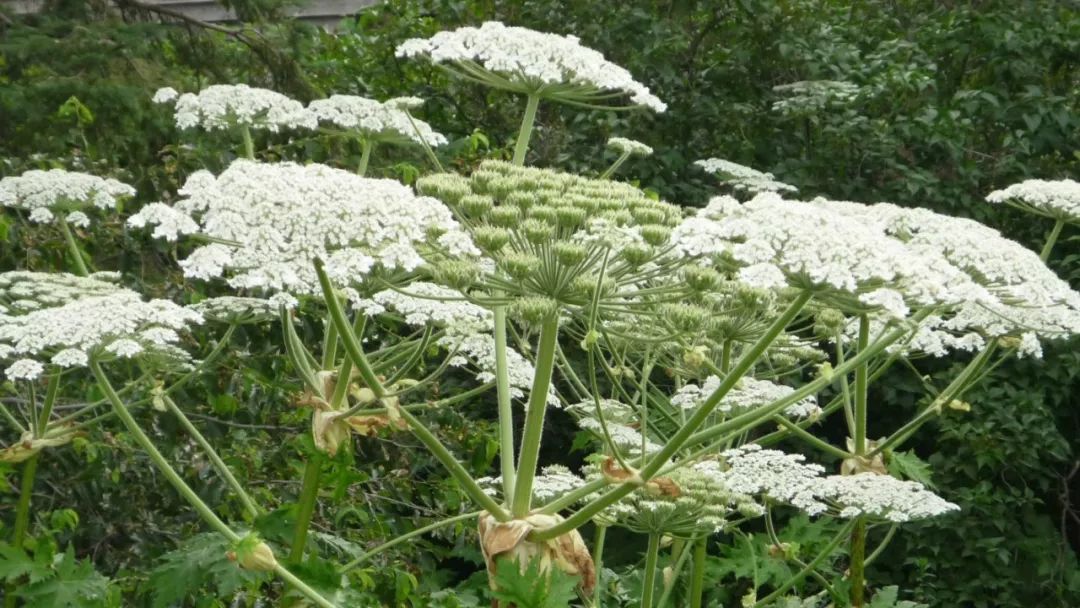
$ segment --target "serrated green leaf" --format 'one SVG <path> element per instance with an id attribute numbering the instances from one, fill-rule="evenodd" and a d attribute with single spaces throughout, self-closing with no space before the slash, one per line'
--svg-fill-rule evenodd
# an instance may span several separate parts
<path id="1" fill-rule="evenodd" d="M 47 606 L 55 608 L 98 608 L 103 606 L 108 595 L 109 580 L 97 572 L 89 560 L 80 561 L 75 557 L 73 548 L 69 547 L 65 553 L 58 556 L 55 562 L 55 576 L 21 587 L 16 591 L 16 595 L 24 601 L 26 606 Z"/>
<path id="2" fill-rule="evenodd" d="M 928 462 L 921 459 L 912 451 L 892 453 L 888 465 L 889 472 L 894 476 L 904 479 L 908 479 L 916 481 L 931 489 L 935 488 L 931 478 L 931 468 Z"/>
<path id="3" fill-rule="evenodd" d="M 541 558 L 537 557 L 531 561 L 523 572 L 516 562 L 505 558 L 498 561 L 493 596 L 497 600 L 514 605 L 518 608 L 565 608 L 577 597 L 575 590 L 578 583 L 578 579 L 555 568 L 550 569 L 546 574 L 541 571 Z"/>

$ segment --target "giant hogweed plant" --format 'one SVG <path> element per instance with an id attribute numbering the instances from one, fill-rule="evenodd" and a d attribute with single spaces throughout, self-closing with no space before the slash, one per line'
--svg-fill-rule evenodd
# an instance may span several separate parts
<path id="1" fill-rule="evenodd" d="M 949 411 L 989 407 L 962 401 L 965 392 L 1008 356 L 1040 356 L 1040 342 L 1080 332 L 1080 298 L 1043 263 L 1080 202 L 1074 182 L 1027 183 L 990 195 L 1057 220 L 1040 256 L 975 222 L 895 205 L 794 199 L 795 188 L 758 171 L 715 158 L 698 163 L 733 189 L 692 213 L 610 178 L 629 156 L 652 153 L 643 143 L 612 139 L 619 158 L 596 178 L 525 166 L 540 102 L 623 111 L 666 108 L 643 84 L 575 39 L 490 23 L 402 43 L 399 55 L 432 61 L 456 76 L 525 97 L 525 110 L 511 161 L 487 160 L 466 175 L 444 172 L 430 149 L 446 140 L 409 112 L 413 98 L 384 102 L 339 96 L 302 105 L 278 94 L 239 85 L 216 85 L 193 95 L 161 90 L 154 101 L 175 102 L 177 125 L 235 133 L 242 155 L 217 176 L 203 170 L 190 175 L 174 202 L 147 204 L 126 223 L 167 241 L 188 240 L 196 246 L 179 262 L 185 276 L 236 292 L 189 307 L 141 297 L 108 273 L 93 273 L 69 225 L 90 221 L 83 209 L 112 207 L 111 197 L 132 194 L 124 185 L 82 174 L 33 172 L 0 181 L 0 203 L 27 212 L 32 222 L 55 222 L 69 248 L 74 274 L 13 272 L 0 275 L 0 358 L 28 407 L 0 412 L 16 437 L 0 458 L 23 465 L 12 544 L 19 549 L 27 533 L 36 465 L 48 452 L 109 417 L 118 418 L 170 484 L 228 544 L 239 568 L 273 573 L 313 605 L 341 607 L 356 600 L 347 589 L 316 589 L 294 574 L 317 550 L 308 533 L 320 494 L 323 458 L 351 448 L 351 435 L 411 431 L 477 508 L 392 539 L 338 567 L 344 579 L 380 552 L 444 525 L 475 517 L 494 599 L 499 606 L 616 605 L 603 562 L 606 533 L 615 526 L 646 536 L 637 606 L 704 605 L 710 546 L 762 526 L 773 548 L 798 568 L 784 582 L 745 591 L 743 606 L 868 605 L 866 569 L 905 521 L 948 514 L 959 509 L 916 480 L 893 477 L 895 452 L 923 425 Z M 239 323 L 279 321 L 283 351 L 305 389 L 296 402 L 310 408 L 314 447 L 303 472 L 290 541 L 283 554 L 249 530 L 251 522 L 265 512 L 172 397 L 194 375 L 211 371 Z M 227 523 L 177 473 L 130 411 L 145 404 L 175 416 L 242 504 L 245 522 Z M 927 386 L 927 402 L 909 422 L 893 430 L 874 424 L 871 385 L 889 369 L 918 357 L 956 354 L 970 361 L 946 387 Z M 494 391 L 500 464 L 497 476 L 476 479 L 444 443 L 424 412 L 464 401 Z M 360 143 L 362 154 L 356 173 L 320 165 L 258 162 L 254 131 L 307 131 L 321 128 Z M 548 409 L 561 408 L 577 421 L 596 451 L 582 471 L 539 464 Z M 363 176 L 377 143 L 419 144 L 438 170 L 409 186 Z M 776 512 L 793 510 L 838 521 L 834 534 L 811 556 L 781 542 Z M 59 416 L 56 404 L 89 375 L 104 400 Z M 223 328 L 214 350 L 198 361 L 184 348 L 184 334 Z M 451 367 L 476 373 L 476 386 L 456 394 L 432 396 Z M 837 472 L 771 446 L 784 438 L 842 463 Z M 829 415 L 841 416 L 849 437 L 838 446 L 815 433 L 814 423 Z M 324 330 L 318 349 L 304 343 L 294 324 L 306 314 Z M 578 530 L 591 522 L 596 533 L 590 545 Z M 896 592 L 884 590 L 873 605 L 894 601 Z"/>

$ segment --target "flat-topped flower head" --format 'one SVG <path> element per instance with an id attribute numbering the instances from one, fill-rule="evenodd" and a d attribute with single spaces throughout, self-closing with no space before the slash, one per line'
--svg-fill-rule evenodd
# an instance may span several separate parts
<path id="1" fill-rule="evenodd" d="M 85 212 L 91 210 L 116 209 L 117 202 L 135 195 L 134 188 L 118 180 L 59 169 L 26 171 L 22 175 L 0 178 L 0 206 L 28 211 L 30 221 L 41 223 L 51 222 L 59 216 L 66 219 L 69 223 L 84 227 L 89 224 L 89 218 Z"/>
<path id="2" fill-rule="evenodd" d="M 607 143 L 607 147 L 612 149 L 621 154 L 632 156 L 639 156 L 644 157 L 652 155 L 654 151 L 652 147 L 638 141 L 621 137 L 610 137 Z"/>
<path id="3" fill-rule="evenodd" d="M 554 464 L 543 467 L 533 480 L 533 504 L 538 507 L 545 505 L 585 485 L 585 480 L 563 465 Z M 483 477 L 476 480 L 484 492 L 493 497 L 501 498 L 501 480 L 493 477 Z"/>
<path id="4" fill-rule="evenodd" d="M 334 95 L 328 98 L 312 101 L 308 106 L 308 111 L 312 113 L 321 124 L 328 124 L 338 128 L 357 133 L 367 141 L 386 143 L 415 143 L 436 147 L 447 144 L 445 136 L 434 131 L 429 124 L 407 114 L 409 108 L 414 107 L 412 100 L 423 102 L 416 98 L 397 98 L 382 102 L 353 95 Z"/>
<path id="5" fill-rule="evenodd" d="M 480 80 L 492 87 L 527 94 L 537 94 L 544 98 L 585 104 L 610 101 L 610 92 L 626 94 L 633 104 L 663 113 L 667 106 L 640 83 L 625 69 L 605 59 L 601 53 L 582 45 L 577 37 L 544 33 L 521 27 L 510 27 L 498 22 L 487 22 L 478 27 L 464 27 L 451 31 L 440 32 L 427 39 L 409 39 L 398 46 L 396 53 L 399 57 L 423 56 L 471 80 Z"/>
<path id="6" fill-rule="evenodd" d="M 545 169 L 520 167 L 497 161 L 486 161 L 468 178 L 452 174 L 427 175 L 416 182 L 420 192 L 440 199 L 453 209 L 486 257 L 494 262 L 494 272 L 489 267 L 477 276 L 475 284 L 522 298 L 523 305 L 511 311 L 543 310 L 545 301 L 584 307 L 599 286 L 606 302 L 632 292 L 652 261 L 670 249 L 666 244 L 671 231 L 683 214 L 678 206 L 650 199 L 640 190 L 626 183 L 592 179 Z"/>
<path id="7" fill-rule="evenodd" d="M 135 227 L 166 220 L 181 233 L 197 225 L 199 236 L 212 242 L 194 250 L 181 264 L 187 277 L 204 279 L 225 278 L 232 287 L 310 294 L 321 292 L 313 265 L 315 258 L 322 259 L 331 278 L 342 284 L 361 281 L 377 267 L 392 270 L 413 270 L 424 262 L 417 245 L 429 240 L 453 256 L 468 256 L 479 253 L 458 227 L 449 209 L 433 198 L 416 196 L 409 188 L 393 180 L 363 178 L 349 172 L 315 164 L 305 166 L 291 163 L 267 164 L 239 159 L 218 177 L 200 171 L 188 178 L 173 209 L 193 219 L 193 225 L 167 216 L 156 209 L 153 214 L 137 214 L 128 221 Z"/>
<path id="8" fill-rule="evenodd" d="M 16 272 L 0 274 L 0 301 L 5 303 L 5 311 L 0 314 L 0 359 L 17 359 L 9 368 L 9 374 L 30 380 L 44 372 L 46 364 L 62 368 L 84 366 L 92 359 L 101 360 L 139 356 L 160 356 L 175 362 L 185 362 L 188 356 L 177 346 L 180 332 L 203 320 L 198 313 L 165 300 L 144 301 L 138 293 L 103 281 L 64 274 L 48 274 Z M 39 303 L 36 308 L 27 304 L 31 301 Z"/>
<path id="9" fill-rule="evenodd" d="M 815 492 L 824 499 L 832 503 L 836 516 L 846 518 L 866 516 L 896 523 L 944 515 L 959 510 L 959 506 L 943 499 L 927 489 L 919 482 L 902 480 L 886 475 L 867 472 L 853 475 L 832 475 L 820 480 Z"/>
<path id="10" fill-rule="evenodd" d="M 371 298 L 358 298 L 353 301 L 354 306 L 369 316 L 391 311 L 402 316 L 408 325 L 421 326 L 430 324 L 445 329 L 448 334 L 465 336 L 484 333 L 490 333 L 494 330 L 493 315 L 489 310 L 468 301 L 461 292 L 428 282 L 419 281 L 410 283 L 401 291 L 389 289 L 375 293 Z"/>
<path id="11" fill-rule="evenodd" d="M 998 204 L 1005 203 L 1029 212 L 1069 223 L 1080 223 L 1080 183 L 1069 179 L 1052 181 L 1037 179 L 1024 181 L 990 193 L 986 198 L 988 202 Z"/>
<path id="12" fill-rule="evenodd" d="M 819 80 L 809 80 L 774 86 L 773 91 L 779 94 L 783 98 L 773 103 L 772 109 L 784 115 L 804 116 L 825 110 L 845 106 L 853 102 L 858 97 L 862 90 L 859 86 L 847 81 Z"/>
<path id="13" fill-rule="evenodd" d="M 754 443 L 721 452 L 722 463 L 709 469 L 732 492 L 754 496 L 761 496 L 767 499 L 793 505 L 811 515 L 825 513 L 829 507 L 815 491 L 824 471 L 821 465 L 806 463 L 803 455 L 786 453 L 776 450 L 763 449 Z"/>
<path id="14" fill-rule="evenodd" d="M 286 129 L 314 129 L 317 125 L 317 119 L 305 109 L 303 104 L 284 95 L 271 90 L 253 87 L 243 84 L 230 85 L 211 85 L 196 93 L 184 93 L 175 98 L 175 124 L 182 129 L 198 127 L 209 131 L 230 129 L 239 126 L 276 132 Z M 163 103 L 171 100 L 173 90 L 163 89 L 153 96 L 156 102 Z"/>
<path id="15" fill-rule="evenodd" d="M 1041 356 L 1040 340 L 1061 338 L 1080 333 L 1080 295 L 1050 270 L 1035 253 L 1015 242 L 1005 238 L 997 231 L 972 220 L 941 215 L 925 209 L 911 209 L 885 203 L 874 205 L 815 200 L 814 203 L 844 214 L 868 227 L 877 226 L 925 259 L 935 254 L 966 275 L 972 283 L 983 291 L 983 295 L 968 295 L 961 299 L 959 307 L 948 314 L 943 314 L 922 331 L 921 339 L 933 344 L 935 331 L 944 349 L 976 345 L 983 338 L 1016 338 L 1019 355 Z"/>
<path id="16" fill-rule="evenodd" d="M 745 376 L 727 393 L 714 410 L 726 414 L 732 413 L 737 414 L 768 405 L 786 397 L 794 392 L 793 388 L 765 380 L 760 380 Z M 680 388 L 671 398 L 671 405 L 687 410 L 696 410 L 719 387 L 721 379 L 714 375 L 706 378 L 700 385 L 691 383 Z M 815 396 L 810 395 L 785 408 L 784 415 L 793 418 L 811 418 L 820 415 L 821 411 Z"/>
<path id="17" fill-rule="evenodd" d="M 754 194 L 761 192 L 797 192 L 797 187 L 776 180 L 774 174 L 759 171 L 747 166 L 717 158 L 710 158 L 696 161 L 694 164 L 700 167 L 706 172 L 717 176 L 726 184 L 739 191 L 744 191 Z"/>

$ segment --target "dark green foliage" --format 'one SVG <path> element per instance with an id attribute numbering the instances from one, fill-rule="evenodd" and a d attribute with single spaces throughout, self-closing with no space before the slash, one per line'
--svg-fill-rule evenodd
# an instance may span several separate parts
<path id="1" fill-rule="evenodd" d="M 494 582 L 493 598 L 503 602 L 507 602 L 520 608 L 566 608 L 577 596 L 575 590 L 579 578 L 568 575 L 555 567 L 551 567 L 545 572 L 542 568 L 542 559 L 538 556 L 529 562 L 524 571 L 517 562 L 506 558 L 500 559 L 497 563 L 497 570 Z"/>

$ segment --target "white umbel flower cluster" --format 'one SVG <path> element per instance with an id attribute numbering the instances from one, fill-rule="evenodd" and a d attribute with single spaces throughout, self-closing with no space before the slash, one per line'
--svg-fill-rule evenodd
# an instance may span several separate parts
<path id="1" fill-rule="evenodd" d="M 926 320 L 920 330 L 919 339 L 938 355 L 953 349 L 970 350 L 981 347 L 985 338 L 1017 338 L 1019 355 L 1041 356 L 1040 340 L 1063 338 L 1080 332 L 1080 295 L 1050 270 L 1035 253 L 1004 237 L 997 231 L 972 220 L 946 216 L 923 209 L 909 209 L 886 203 L 866 205 L 817 199 L 812 203 L 848 216 L 865 227 L 867 231 L 877 229 L 903 243 L 907 250 L 925 260 L 933 260 L 940 270 L 941 259 L 965 275 L 971 285 L 964 286 L 954 280 L 947 289 L 958 301 L 951 311 Z M 921 269 L 930 268 L 923 263 Z"/>
<path id="2" fill-rule="evenodd" d="M 175 99 L 175 124 L 182 129 L 200 127 L 206 130 L 222 130 L 240 126 L 277 132 L 286 129 L 315 129 L 318 121 L 300 102 L 271 90 L 253 87 L 243 84 L 232 85 L 211 85 L 196 93 L 187 93 L 177 96 L 175 90 L 168 88 L 159 90 L 154 96 L 154 102 L 164 103 Z"/>
<path id="3" fill-rule="evenodd" d="M 641 156 L 643 157 L 652 155 L 654 151 L 652 147 L 638 141 L 621 137 L 612 137 L 606 142 L 608 147 L 622 154 L 630 156 Z"/>
<path id="4" fill-rule="evenodd" d="M 793 505 L 811 515 L 830 514 L 844 519 L 865 515 L 897 523 L 937 516 L 959 510 L 958 506 L 941 498 L 917 482 L 900 480 L 890 476 L 873 473 L 822 476 L 824 469 L 818 465 L 805 463 L 803 456 L 763 449 L 754 443 L 722 452 L 723 462 L 713 467 L 714 475 L 732 492 L 762 496 L 768 499 Z"/>
<path id="5" fill-rule="evenodd" d="M 533 480 L 533 503 L 537 506 L 543 506 L 585 485 L 585 480 L 565 466 L 556 464 L 543 467 Z M 501 497 L 501 480 L 493 477 L 481 477 L 476 480 L 486 494 L 496 498 Z"/>
<path id="6" fill-rule="evenodd" d="M 733 413 L 740 413 L 768 405 L 786 397 L 794 392 L 793 388 L 765 380 L 760 380 L 744 376 L 722 399 L 714 411 L 726 414 Z M 691 383 L 680 388 L 671 398 L 671 405 L 688 410 L 696 409 L 719 387 L 721 379 L 714 375 L 706 378 L 700 385 Z M 818 405 L 816 396 L 810 395 L 782 410 L 785 416 L 798 419 L 815 417 L 821 414 L 821 409 Z"/>
<path id="7" fill-rule="evenodd" d="M 303 166 L 290 163 L 266 164 L 240 159 L 217 177 L 203 171 L 193 174 L 179 193 L 184 196 L 173 208 L 197 221 L 200 235 L 214 242 L 195 249 L 181 264 L 187 277 L 206 279 L 225 277 L 231 286 L 241 289 L 261 289 L 306 294 L 321 292 L 313 266 L 314 258 L 323 259 L 330 277 L 342 283 L 361 280 L 375 268 L 413 270 L 424 262 L 415 245 L 439 232 L 438 242 L 452 255 L 469 256 L 479 253 L 459 228 L 449 209 L 436 199 L 416 196 L 409 188 L 393 180 L 363 178 L 349 172 L 317 164 Z M 183 222 L 157 212 L 136 217 L 132 225 L 152 225 L 157 219 L 179 227 Z"/>
<path id="8" fill-rule="evenodd" d="M 0 301 L 12 302 L 0 316 L 0 360 L 19 356 L 21 360 L 8 372 L 22 379 L 29 379 L 33 368 L 43 373 L 44 367 L 33 366 L 25 361 L 48 362 L 59 367 L 86 366 L 90 358 L 109 359 L 117 357 L 125 358 L 145 354 L 158 354 L 174 359 L 186 360 L 186 355 L 176 346 L 180 339 L 179 332 L 203 321 L 199 313 L 164 300 L 144 301 L 138 293 L 105 282 L 70 275 L 16 272 L 0 274 Z M 40 305 L 34 309 L 25 304 L 33 299 Z M 28 294 L 41 294 L 32 299 Z"/>
<path id="9" fill-rule="evenodd" d="M 693 163 L 708 173 L 716 175 L 736 190 L 752 193 L 767 192 L 798 192 L 796 187 L 776 180 L 774 174 L 759 171 L 747 166 L 718 158 L 710 158 L 697 161 Z"/>
<path id="10" fill-rule="evenodd" d="M 381 314 L 389 310 L 397 313 L 403 316 L 407 324 L 415 326 L 433 325 L 445 328 L 450 335 L 465 336 L 482 333 L 490 334 L 493 330 L 493 315 L 489 310 L 467 301 L 461 292 L 423 281 L 410 283 L 407 288 L 407 293 L 390 289 L 378 292 L 369 299 L 355 299 L 352 304 L 367 315 Z"/>
<path id="11" fill-rule="evenodd" d="M 83 210 L 91 208 L 102 209 L 115 209 L 118 201 L 135 195 L 134 188 L 118 180 L 59 169 L 26 171 L 22 175 L 0 178 L 0 206 L 25 210 L 29 213 L 29 219 L 34 222 L 45 223 L 53 221 L 58 213 L 66 217 L 69 223 L 84 227 L 90 222 Z"/>
<path id="12" fill-rule="evenodd" d="M 986 198 L 989 203 L 1005 203 L 1039 215 L 1071 223 L 1080 223 L 1080 183 L 1069 179 L 1052 181 L 1037 179 L 1024 181 L 990 193 Z"/>
<path id="13" fill-rule="evenodd" d="M 821 80 L 800 81 L 773 87 L 773 91 L 785 97 L 773 103 L 772 109 L 784 115 L 796 115 L 801 116 L 815 113 L 828 109 L 847 105 L 855 101 L 862 91 L 861 87 L 850 82 L 844 81 Z"/>
<path id="14" fill-rule="evenodd" d="M 439 345 L 454 353 L 449 363 L 456 367 L 473 367 L 479 370 L 476 379 L 484 383 L 494 382 L 496 378 L 496 353 L 494 336 L 489 333 L 477 333 L 465 335 L 447 335 L 437 341 Z M 511 398 L 522 399 L 531 388 L 535 374 L 535 367 L 515 349 L 508 346 L 506 350 L 508 378 Z M 562 404 L 551 386 L 547 400 L 548 405 L 558 407 Z"/>
<path id="15" fill-rule="evenodd" d="M 144 206 L 139 211 L 128 218 L 128 226 L 139 229 L 153 225 L 152 238 L 162 238 L 170 242 L 178 241 L 179 236 L 194 234 L 199 231 L 199 226 L 189 215 L 161 202 L 155 202 Z"/>
<path id="16" fill-rule="evenodd" d="M 396 55 L 400 57 L 427 56 L 433 63 L 454 63 L 460 65 L 467 75 L 475 71 L 495 73 L 503 88 L 520 92 L 538 92 L 544 95 L 544 87 L 566 89 L 555 85 L 575 85 L 585 92 L 620 91 L 628 95 L 633 103 L 660 112 L 666 111 L 666 105 L 633 77 L 627 70 L 605 59 L 601 53 L 581 45 L 577 37 L 544 33 L 521 27 L 510 27 L 498 22 L 487 22 L 478 27 L 463 27 L 456 30 L 440 32 L 427 39 L 409 39 L 397 47 Z"/>
<path id="17" fill-rule="evenodd" d="M 406 110 L 411 104 L 403 103 L 401 98 L 381 102 L 363 97 L 348 95 L 334 95 L 326 99 L 315 100 L 308 105 L 308 109 L 320 123 L 333 125 L 339 128 L 356 132 L 369 141 L 409 141 L 434 147 L 445 145 L 447 141 L 446 137 L 432 129 L 429 124 L 407 114 Z"/>

